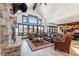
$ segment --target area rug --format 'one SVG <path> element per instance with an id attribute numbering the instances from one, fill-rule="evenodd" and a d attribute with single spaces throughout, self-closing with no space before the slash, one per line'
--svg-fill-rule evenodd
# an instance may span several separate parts
<path id="1" fill-rule="evenodd" d="M 54 44 L 47 41 L 43 40 L 41 42 L 37 42 L 37 43 L 32 41 L 28 39 L 26 40 L 31 50 L 34 51 L 48 47 L 54 46 L 52 45 Z"/>

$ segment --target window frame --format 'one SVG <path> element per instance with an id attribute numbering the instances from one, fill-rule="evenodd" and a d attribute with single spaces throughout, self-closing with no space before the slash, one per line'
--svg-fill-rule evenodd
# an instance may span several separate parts
<path id="1" fill-rule="evenodd" d="M 28 16 L 22 15 L 22 19 L 22 23 L 28 23 Z M 23 21 L 24 20 L 23 17 L 27 18 L 26 19 L 26 22 Z"/>
<path id="2" fill-rule="evenodd" d="M 38 24 L 38 20 L 38 17 L 33 15 L 28 15 L 28 23 L 31 24 Z M 29 21 L 29 16 L 37 18 L 36 22 L 37 22 L 37 23 L 31 23 Z"/>
<path id="3" fill-rule="evenodd" d="M 42 25 L 42 19 L 39 18 L 38 21 L 39 26 L 40 25 Z M 39 20 L 41 23 L 39 24 Z"/>
<path id="4" fill-rule="evenodd" d="M 22 25 L 22 33 L 23 33 L 23 24 L 19 23 L 18 24 L 18 36 L 23 36 L 23 34 L 21 34 L 20 33 L 19 29 L 19 25 Z"/>

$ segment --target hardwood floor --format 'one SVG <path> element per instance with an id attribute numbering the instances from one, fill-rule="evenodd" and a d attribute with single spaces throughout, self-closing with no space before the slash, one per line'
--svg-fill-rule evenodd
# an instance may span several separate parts
<path id="1" fill-rule="evenodd" d="M 23 40 L 22 41 L 21 54 L 23 56 L 79 56 L 79 54 L 77 53 L 79 50 L 79 49 L 75 48 L 73 45 L 74 41 L 73 41 L 71 49 L 69 54 L 56 50 L 56 52 L 53 47 L 54 46 L 50 47 L 49 47 L 35 51 L 32 52 L 26 41 L 26 39 L 25 39 Z M 79 41 L 77 42 L 78 43 L 79 43 Z M 76 45 L 76 44 L 75 43 L 75 45 Z M 77 45 L 79 46 L 78 44 Z"/>

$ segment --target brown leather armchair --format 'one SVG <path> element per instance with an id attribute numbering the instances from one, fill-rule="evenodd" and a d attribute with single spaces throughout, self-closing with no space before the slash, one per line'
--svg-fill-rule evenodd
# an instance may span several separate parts
<path id="1" fill-rule="evenodd" d="M 54 44 L 54 49 L 56 50 L 57 49 L 61 51 L 63 51 L 69 53 L 70 49 L 70 45 L 72 38 L 73 37 L 69 35 L 65 35 L 65 38 L 64 36 L 65 41 L 55 41 Z"/>

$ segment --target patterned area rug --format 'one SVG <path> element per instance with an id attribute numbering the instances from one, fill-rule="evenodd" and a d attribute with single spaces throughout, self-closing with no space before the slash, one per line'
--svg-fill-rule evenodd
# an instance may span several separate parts
<path id="1" fill-rule="evenodd" d="M 26 40 L 28 44 L 32 51 L 34 51 L 48 47 L 53 46 L 53 43 L 48 42 L 44 40 L 40 41 L 33 41 L 28 39 Z"/>

